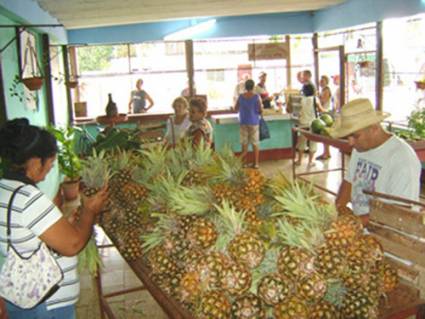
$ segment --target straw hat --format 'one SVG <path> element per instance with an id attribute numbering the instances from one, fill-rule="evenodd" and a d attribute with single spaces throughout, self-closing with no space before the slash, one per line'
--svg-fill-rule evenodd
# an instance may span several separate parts
<path id="1" fill-rule="evenodd" d="M 335 138 L 345 137 L 357 131 L 367 127 L 374 124 L 379 123 L 386 118 L 390 116 L 390 114 L 385 112 L 375 111 L 369 99 L 359 98 L 360 99 L 355 99 L 347 103 L 342 107 L 340 116 L 336 120 L 334 125 L 330 131 L 330 135 Z"/>

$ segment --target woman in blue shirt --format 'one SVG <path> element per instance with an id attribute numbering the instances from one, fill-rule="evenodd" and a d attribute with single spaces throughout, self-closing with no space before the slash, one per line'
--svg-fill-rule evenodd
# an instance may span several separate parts
<path id="1" fill-rule="evenodd" d="M 241 157 L 245 162 L 245 158 L 248 151 L 248 145 L 252 144 L 254 155 L 254 161 L 253 168 L 259 168 L 259 120 L 263 107 L 260 96 L 253 92 L 255 84 L 253 80 L 249 79 L 245 83 L 246 92 L 240 95 L 235 105 L 235 110 L 239 112 L 240 128 L 240 138 L 242 149 Z M 244 165 L 248 167 L 248 164 Z"/>

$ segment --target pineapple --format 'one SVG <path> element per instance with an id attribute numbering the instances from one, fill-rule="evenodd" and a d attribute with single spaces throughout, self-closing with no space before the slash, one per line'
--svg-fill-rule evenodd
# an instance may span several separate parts
<path id="1" fill-rule="evenodd" d="M 177 255 L 181 253 L 188 247 L 188 243 L 185 239 L 185 235 L 180 227 L 179 220 L 173 215 L 169 215 L 161 213 L 155 213 L 151 215 L 157 218 L 157 221 L 153 230 L 150 232 L 141 236 L 141 238 L 144 242 L 143 247 L 147 252 L 154 248 L 158 246 L 163 247 L 167 255 Z"/>
<path id="2" fill-rule="evenodd" d="M 177 296 L 178 300 L 186 304 L 195 304 L 200 295 L 202 291 L 201 282 L 200 278 L 199 273 L 195 271 L 184 273 L 180 281 L 180 283 Z"/>
<path id="3" fill-rule="evenodd" d="M 113 175 L 111 179 L 110 189 L 112 193 L 117 194 L 123 194 L 123 188 L 126 184 L 132 180 L 132 174 L 133 170 L 131 167 L 132 165 L 130 161 L 131 154 L 127 151 L 122 150 L 118 149 L 115 153 L 110 162 L 111 167 Z"/>
<path id="4" fill-rule="evenodd" d="M 345 214 L 338 217 L 337 220 L 332 223 L 330 227 L 325 233 L 325 237 L 330 247 L 336 249 L 340 249 L 344 250 L 355 242 L 360 236 L 363 230 L 363 226 L 359 217 L 353 215 Z"/>
<path id="5" fill-rule="evenodd" d="M 261 299 L 251 293 L 249 293 L 242 296 L 236 298 L 232 304 L 231 310 L 232 312 L 232 318 L 239 319 L 253 319 L 251 318 L 260 319 L 265 319 L 266 317 L 265 310 L 263 305 Z"/>
<path id="6" fill-rule="evenodd" d="M 132 261 L 142 257 L 143 253 L 142 251 L 142 247 L 140 239 L 140 231 L 136 229 L 125 229 L 118 239 L 118 248 L 125 260 Z"/>
<path id="7" fill-rule="evenodd" d="M 277 319 L 307 319 L 309 318 L 308 314 L 308 310 L 307 306 L 303 300 L 296 296 L 292 296 L 294 297 L 289 298 L 282 302 L 274 306 L 274 317 Z"/>
<path id="8" fill-rule="evenodd" d="M 231 314 L 231 305 L 229 300 L 225 294 L 219 291 L 212 291 L 208 292 L 201 297 L 200 305 L 200 309 L 197 317 L 201 319 L 225 319 L 230 318 Z"/>
<path id="9" fill-rule="evenodd" d="M 247 291 L 251 287 L 252 277 L 250 270 L 245 266 L 241 264 L 234 262 L 230 266 L 225 268 L 221 277 L 221 286 L 228 292 L 232 295 L 241 295 Z"/>
<path id="10" fill-rule="evenodd" d="M 281 249 L 280 254 L 278 258 L 277 264 L 280 274 L 284 275 L 291 279 L 295 281 L 300 279 L 308 275 L 314 271 L 314 255 L 303 249 L 294 247 L 286 246 Z"/>
<path id="11" fill-rule="evenodd" d="M 377 304 L 368 296 L 364 293 L 359 291 L 354 290 L 347 293 L 344 300 L 343 299 L 343 304 L 341 309 L 343 318 L 346 319 L 375 319 L 378 317 L 378 313 Z"/>
<path id="12" fill-rule="evenodd" d="M 222 289 L 222 277 L 225 271 L 229 266 L 231 262 L 228 257 L 221 253 L 212 251 L 208 253 L 202 258 L 199 259 L 195 267 L 195 271 L 199 273 L 201 283 L 203 287 L 208 290 L 217 289 Z"/>
<path id="13" fill-rule="evenodd" d="M 317 273 L 313 273 L 303 279 L 300 283 L 298 287 L 298 294 L 304 298 L 302 299 L 311 303 L 315 303 L 321 300 L 325 296 L 327 288 L 327 284 L 323 277 Z"/>
<path id="14" fill-rule="evenodd" d="M 319 249 L 317 257 L 315 261 L 315 267 L 318 273 L 322 274 L 326 278 L 339 278 L 344 272 L 346 268 L 347 264 L 344 254 L 341 256 L 341 251 L 335 250 L 327 245 L 323 245 Z"/>
<path id="15" fill-rule="evenodd" d="M 216 220 L 217 228 L 221 230 L 221 238 L 218 239 L 219 244 L 226 246 L 230 256 L 236 261 L 245 265 L 251 269 L 257 267 L 263 259 L 265 255 L 265 249 L 264 244 L 257 234 L 247 231 L 246 232 L 245 212 L 238 212 L 224 200 L 221 206 L 215 205 L 220 217 Z"/>
<path id="16" fill-rule="evenodd" d="M 341 319 L 340 314 L 338 310 L 335 306 L 330 303 L 326 301 L 320 301 L 320 302 L 312 306 L 311 311 L 310 309 L 309 319 Z"/>
<path id="17" fill-rule="evenodd" d="M 177 271 L 178 267 L 179 268 L 176 262 L 173 258 L 166 254 L 165 249 L 161 246 L 157 246 L 151 250 L 147 252 L 148 263 L 151 267 L 152 273 L 163 274 L 171 274 Z"/>
<path id="18" fill-rule="evenodd" d="M 218 234 L 217 233 L 216 228 L 213 222 L 206 218 L 198 217 L 193 223 L 190 227 L 187 233 L 186 237 L 191 247 L 200 249 L 204 250 L 214 245 L 217 239 Z"/>
<path id="19" fill-rule="evenodd" d="M 268 305 L 276 305 L 281 302 L 288 298 L 292 293 L 293 288 L 289 280 L 283 277 L 276 273 L 272 273 L 265 276 L 260 280 L 257 291 L 257 295 Z"/>
<path id="20" fill-rule="evenodd" d="M 399 277 L 398 276 L 397 271 L 393 266 L 392 268 L 391 264 L 385 261 L 383 261 L 379 264 L 378 268 L 379 274 L 381 278 L 384 292 L 386 293 L 390 292 L 395 289 L 399 281 Z"/>
<path id="21" fill-rule="evenodd" d="M 82 169 L 81 173 L 82 181 L 85 187 L 83 192 L 85 196 L 92 196 L 95 194 L 106 185 L 108 184 L 110 176 L 110 170 L 107 162 L 105 158 L 104 159 L 105 153 L 103 151 L 98 154 L 94 151 L 91 157 L 87 158 L 86 160 L 82 161 Z"/>

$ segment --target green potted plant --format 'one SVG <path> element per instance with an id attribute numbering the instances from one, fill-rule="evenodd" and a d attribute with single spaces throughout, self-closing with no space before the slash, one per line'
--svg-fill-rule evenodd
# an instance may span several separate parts
<path id="1" fill-rule="evenodd" d="M 54 135 L 58 142 L 58 146 L 59 150 L 57 156 L 60 171 L 65 177 L 65 179 L 61 186 L 65 200 L 72 200 L 77 198 L 79 193 L 80 180 L 81 166 L 81 162 L 78 154 L 76 151 L 76 140 L 75 136 L 76 128 L 72 127 L 62 128 L 56 128 L 49 125 L 48 130 Z"/>

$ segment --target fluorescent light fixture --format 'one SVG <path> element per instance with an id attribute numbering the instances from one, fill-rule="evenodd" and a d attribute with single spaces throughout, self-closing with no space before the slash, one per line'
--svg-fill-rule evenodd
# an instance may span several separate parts
<path id="1" fill-rule="evenodd" d="M 194 25 L 175 32 L 169 34 L 164 37 L 164 40 L 185 40 L 190 39 L 194 36 L 203 32 L 205 32 L 212 28 L 215 24 L 216 23 L 216 19 L 211 19 Z"/>

